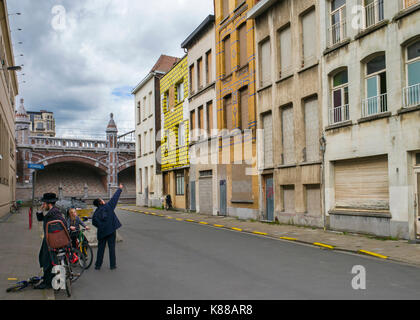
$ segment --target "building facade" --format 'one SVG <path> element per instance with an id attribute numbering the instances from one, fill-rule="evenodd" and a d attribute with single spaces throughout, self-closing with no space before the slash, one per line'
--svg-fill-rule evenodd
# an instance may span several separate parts
<path id="1" fill-rule="evenodd" d="M 31 124 L 30 127 L 31 135 L 36 136 L 40 136 L 55 137 L 55 121 L 53 112 L 46 111 L 42 110 L 38 112 L 31 111 L 27 111 L 28 116 L 29 114 Z"/>
<path id="2" fill-rule="evenodd" d="M 180 59 L 162 55 L 150 72 L 136 87 L 133 92 L 135 103 L 137 148 L 136 153 L 136 204 L 140 206 L 161 207 L 162 203 L 162 180 L 160 156 L 157 151 L 160 150 L 161 120 L 160 80 L 169 69 Z"/>
<path id="3" fill-rule="evenodd" d="M 320 141 L 322 136 L 322 105 L 319 36 L 319 0 L 302 0 L 298 1 L 286 0 L 278 1 L 264 0 L 259 2 L 248 12 L 248 18 L 255 21 L 256 68 L 258 141 L 258 161 L 260 194 L 259 217 L 263 220 L 322 227 L 324 222 L 322 211 L 322 157 Z"/>
<path id="4" fill-rule="evenodd" d="M 215 78 L 216 74 L 215 43 L 215 31 L 214 16 L 210 14 L 200 25 L 182 44 L 181 47 L 187 50 L 188 54 L 189 85 L 190 85 L 189 95 L 190 145 L 190 163 L 189 178 L 190 200 L 190 210 L 207 214 L 217 215 L 218 209 L 218 191 L 217 184 L 218 170 L 217 120 Z"/>
<path id="5" fill-rule="evenodd" d="M 161 164 L 163 179 L 163 195 L 171 195 L 172 204 L 174 208 L 181 209 L 189 209 L 189 138 L 189 108 L 188 103 L 189 90 L 188 67 L 188 59 L 186 55 L 160 80 L 160 87 L 163 125 L 161 147 Z"/>
<path id="6" fill-rule="evenodd" d="M 217 123 L 219 131 L 219 145 L 218 192 L 219 196 L 218 211 L 219 215 L 225 215 L 234 216 L 245 219 L 251 218 L 257 219 L 259 210 L 259 197 L 257 168 L 256 135 L 257 120 L 256 115 L 256 105 L 254 31 L 254 20 L 247 20 L 247 12 L 256 4 L 255 0 L 240 1 L 232 0 L 214 0 L 215 18 L 216 56 L 216 86 L 217 108 Z"/>
<path id="7" fill-rule="evenodd" d="M 381 1 L 333 0 L 321 0 L 320 4 L 321 28 L 320 27 L 323 76 L 323 118 L 326 142 L 325 165 L 325 206 L 331 229 L 362 232 L 378 235 L 415 239 L 419 213 L 420 131 L 420 0 Z"/>
<path id="8" fill-rule="evenodd" d="M 16 171 L 16 159 L 15 126 L 15 98 L 18 93 L 18 84 L 16 72 L 7 69 L 14 66 L 14 56 L 9 23 L 7 5 L 5 0 L 0 0 L 0 17 L 2 17 L 0 21 L 1 31 L 0 57 L 2 68 L 0 71 L 0 82 L 2 83 L 0 91 L 0 218 L 9 213 L 12 202 L 15 201 Z"/>

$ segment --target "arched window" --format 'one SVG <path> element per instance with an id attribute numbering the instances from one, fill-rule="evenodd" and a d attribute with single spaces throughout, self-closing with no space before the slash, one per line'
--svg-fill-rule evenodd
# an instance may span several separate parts
<path id="1" fill-rule="evenodd" d="M 348 78 L 348 72 L 347 68 L 338 72 L 331 76 L 331 84 L 332 104 L 332 108 L 330 108 L 329 118 L 330 124 L 340 123 L 346 121 L 350 119 L 349 114 L 349 101 Z"/>
<path id="2" fill-rule="evenodd" d="M 403 91 L 404 107 L 410 107 L 415 106 L 420 104 L 420 40 L 418 40 L 406 48 L 406 65 L 407 83 L 407 87 Z"/>
<path id="3" fill-rule="evenodd" d="M 365 68 L 365 83 L 366 81 L 365 89 L 365 98 L 362 102 L 362 117 L 364 117 L 388 111 L 387 106 L 387 96 L 386 61 L 385 54 L 382 54 L 371 59 L 366 63 Z"/>

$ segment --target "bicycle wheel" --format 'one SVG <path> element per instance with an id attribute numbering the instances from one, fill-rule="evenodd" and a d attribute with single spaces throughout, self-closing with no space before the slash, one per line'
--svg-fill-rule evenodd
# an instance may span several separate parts
<path id="1" fill-rule="evenodd" d="M 73 257 L 70 258 L 69 265 L 71 273 L 71 282 L 74 282 L 78 280 L 78 279 L 82 274 L 86 267 L 86 259 L 85 255 L 81 253 L 79 249 L 73 249 L 72 252 L 73 253 L 77 256 L 77 259 L 73 259 L 75 258 Z"/>
<path id="2" fill-rule="evenodd" d="M 93 250 L 90 246 L 89 244 L 83 244 L 82 251 L 82 252 L 85 257 L 86 261 L 86 265 L 85 269 L 89 269 L 91 267 L 93 260 Z"/>
<path id="3" fill-rule="evenodd" d="M 16 292 L 21 290 L 27 286 L 24 284 L 17 284 L 7 289 L 6 292 L 10 293 L 11 292 Z"/>
<path id="4" fill-rule="evenodd" d="M 66 292 L 68 297 L 71 297 L 72 293 L 72 287 L 70 275 L 67 275 L 66 278 Z"/>

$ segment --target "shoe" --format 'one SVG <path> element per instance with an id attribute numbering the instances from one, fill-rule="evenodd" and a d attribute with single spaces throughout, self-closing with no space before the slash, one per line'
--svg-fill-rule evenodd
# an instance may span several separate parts
<path id="1" fill-rule="evenodd" d="M 95 266 L 95 270 L 100 270 L 101 268 L 102 267 Z"/>
<path id="2" fill-rule="evenodd" d="M 118 268 L 115 266 L 110 268 L 112 270 L 114 270 Z"/>
<path id="3" fill-rule="evenodd" d="M 38 285 L 34 286 L 34 289 L 38 290 L 51 289 L 52 287 L 51 285 L 44 282 L 42 282 Z"/>

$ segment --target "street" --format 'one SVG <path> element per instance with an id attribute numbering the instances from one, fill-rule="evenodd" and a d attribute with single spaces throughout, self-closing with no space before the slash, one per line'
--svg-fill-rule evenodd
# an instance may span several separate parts
<path id="1" fill-rule="evenodd" d="M 420 273 L 418 268 L 356 255 L 320 249 L 313 247 L 215 228 L 207 226 L 153 216 L 149 216 L 118 210 L 117 213 L 123 225 L 119 232 L 124 240 L 117 245 L 117 270 L 110 271 L 107 251 L 102 269 L 98 272 L 91 267 L 73 286 L 73 295 L 71 299 L 77 300 L 98 299 L 192 300 L 213 299 L 223 300 L 252 299 L 265 299 L 269 300 L 286 299 L 416 299 L 420 290 Z M 366 290 L 355 290 L 352 286 L 352 280 L 355 276 L 352 272 L 353 266 L 364 266 L 366 273 Z M 56 293 L 57 300 L 67 299 L 65 292 Z"/>

